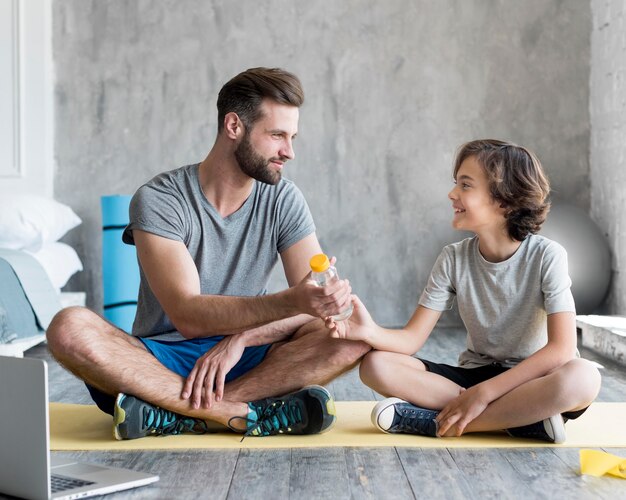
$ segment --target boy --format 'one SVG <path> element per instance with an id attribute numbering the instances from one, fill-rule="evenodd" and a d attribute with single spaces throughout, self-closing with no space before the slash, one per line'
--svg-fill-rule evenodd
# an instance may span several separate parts
<path id="1" fill-rule="evenodd" d="M 359 299 L 354 297 L 355 311 L 350 321 L 338 324 L 329 319 L 327 323 L 334 337 L 365 341 L 374 348 L 361 363 L 360 374 L 364 383 L 388 398 L 376 405 L 372 413 L 373 424 L 383 432 L 417 434 L 429 436 L 459 436 L 465 433 L 506 429 L 511 436 L 533 438 L 558 443 L 565 441 L 564 421 L 581 415 L 597 395 L 600 387 L 600 373 L 591 363 L 577 357 L 574 301 L 570 289 L 566 252 L 560 245 L 537 234 L 549 209 L 549 183 L 537 158 L 525 148 L 497 140 L 477 140 L 463 145 L 458 152 L 454 169 L 454 186 L 448 196 L 452 203 L 454 228 L 473 232 L 475 236 L 444 247 L 436 263 L 414 314 L 403 330 L 387 330 L 376 325 Z M 467 332 L 467 350 L 460 355 L 458 368 L 412 357 L 424 344 L 443 311 L 451 308 L 455 298 Z"/>

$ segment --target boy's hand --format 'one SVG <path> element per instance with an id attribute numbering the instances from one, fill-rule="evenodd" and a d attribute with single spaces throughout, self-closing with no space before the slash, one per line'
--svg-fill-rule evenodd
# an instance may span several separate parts
<path id="1" fill-rule="evenodd" d="M 353 311 L 351 317 L 347 320 L 336 322 L 330 317 L 325 318 L 325 325 L 330 331 L 331 338 L 351 340 L 355 340 L 367 341 L 371 333 L 377 326 L 364 305 L 356 295 L 351 295 L 352 299 Z"/>
<path id="2" fill-rule="evenodd" d="M 445 436 L 448 431 L 452 430 L 454 436 L 461 436 L 467 425 L 481 414 L 486 408 L 490 402 L 484 396 L 477 385 L 466 390 L 462 388 L 460 394 L 446 405 L 436 418 L 439 426 L 438 434 L 440 437 Z"/>

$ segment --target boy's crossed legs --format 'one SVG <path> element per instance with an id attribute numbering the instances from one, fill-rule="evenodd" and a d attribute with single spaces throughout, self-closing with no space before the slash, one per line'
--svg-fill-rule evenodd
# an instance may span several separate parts
<path id="1" fill-rule="evenodd" d="M 466 389 L 506 371 L 508 368 L 496 365 L 467 369 L 438 364 L 401 354 L 372 350 L 362 361 L 360 371 L 363 382 L 384 396 L 396 395 L 385 403 L 379 403 L 372 414 L 373 423 L 382 430 L 389 432 L 392 426 L 406 427 L 395 432 L 411 432 L 428 435 L 437 435 L 439 425 L 432 421 L 446 405 Z M 524 383 L 490 403 L 482 412 L 465 427 L 463 433 L 499 430 L 506 429 L 510 434 L 520 437 L 532 437 L 558 442 L 565 439 L 562 416 L 567 420 L 579 417 L 596 397 L 600 388 L 600 374 L 593 364 L 583 359 L 574 359 L 545 375 Z M 454 424 L 444 435 L 449 436 L 458 435 Z"/>
<path id="2" fill-rule="evenodd" d="M 51 323 L 47 333 L 49 348 L 54 356 L 63 366 L 97 390 L 112 398 L 119 393 L 131 395 L 158 408 L 158 419 L 178 418 L 183 415 L 191 418 L 182 423 L 185 430 L 191 430 L 203 421 L 217 422 L 243 432 L 250 428 L 249 418 L 252 407 L 248 402 L 256 402 L 256 412 L 277 404 L 271 398 L 290 393 L 310 384 L 324 384 L 353 367 L 370 348 L 364 343 L 331 339 L 322 321 L 317 320 L 304 325 L 289 340 L 273 344 L 262 362 L 241 376 L 226 384 L 223 399 L 209 407 L 192 408 L 191 399 L 181 399 L 185 378 L 169 370 L 152 355 L 141 341 L 116 328 L 94 313 L 85 308 L 69 308 L 60 312 Z M 329 395 L 322 387 L 313 390 L 317 395 L 322 391 Z"/>

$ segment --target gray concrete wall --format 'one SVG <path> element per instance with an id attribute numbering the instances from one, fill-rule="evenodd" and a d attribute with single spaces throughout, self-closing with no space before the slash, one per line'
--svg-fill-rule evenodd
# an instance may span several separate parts
<path id="1" fill-rule="evenodd" d="M 590 111 L 591 133 L 590 147 L 591 215 L 607 236 L 612 252 L 612 279 L 610 291 L 606 303 L 606 313 L 626 315 L 626 122 L 626 6 L 623 2 L 592 0 L 592 16 L 590 98 Z"/>
<path id="2" fill-rule="evenodd" d="M 447 199 L 454 150 L 464 141 L 484 137 L 504 138 L 524 144 L 538 153 L 560 195 L 589 210 L 588 170 L 589 132 L 588 90 L 591 17 L 589 1 L 503 1 L 329 0 L 155 1 L 54 0 L 53 39 L 56 80 L 56 158 L 55 197 L 73 206 L 85 223 L 67 237 L 85 261 L 86 270 L 72 281 L 70 288 L 87 290 L 91 307 L 101 308 L 100 235 L 99 197 L 104 194 L 129 193 L 158 172 L 203 159 L 212 144 L 216 128 L 215 98 L 220 86 L 233 75 L 251 66 L 281 66 L 300 75 L 308 98 L 302 110 L 296 160 L 287 165 L 286 175 L 300 186 L 310 203 L 324 250 L 338 257 L 338 267 L 381 324 L 402 325 L 410 316 L 441 246 L 461 237 L 450 228 L 451 210 Z M 458 321 L 453 313 L 445 321 Z M 281 286 L 277 275 L 272 286 Z"/>

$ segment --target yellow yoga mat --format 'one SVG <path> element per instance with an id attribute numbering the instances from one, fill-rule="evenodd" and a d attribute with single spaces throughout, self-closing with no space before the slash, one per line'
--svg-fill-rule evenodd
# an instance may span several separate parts
<path id="1" fill-rule="evenodd" d="M 307 436 L 293 436 L 249 437 L 240 442 L 241 435 L 228 432 L 214 434 L 153 437 L 118 442 L 112 436 L 112 417 L 100 412 L 96 406 L 55 403 L 50 404 L 51 450 L 117 450 L 166 449 L 170 450 L 244 448 L 252 449 L 322 447 L 377 447 L 472 448 L 490 447 L 497 448 L 562 446 L 569 447 L 626 447 L 626 403 L 594 403 L 583 416 L 566 424 L 567 438 L 565 444 L 559 445 L 524 439 L 515 439 L 503 433 L 468 434 L 459 438 L 433 438 L 418 436 L 381 433 L 370 423 L 370 413 L 376 401 L 359 401 L 355 402 L 336 402 L 337 422 L 331 430 L 322 434 Z"/>

